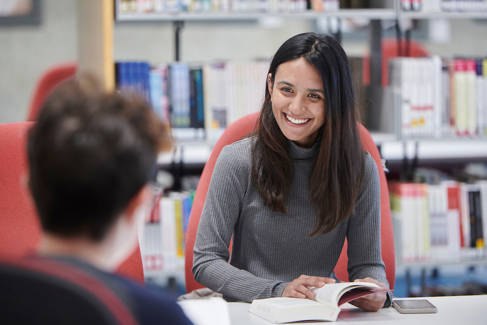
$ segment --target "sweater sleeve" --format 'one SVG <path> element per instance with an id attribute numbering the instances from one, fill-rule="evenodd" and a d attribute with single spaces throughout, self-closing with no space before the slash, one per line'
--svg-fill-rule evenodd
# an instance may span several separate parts
<path id="1" fill-rule="evenodd" d="M 196 281 L 215 291 L 222 293 L 228 300 L 238 300 L 250 302 L 254 299 L 281 296 L 287 283 L 280 281 L 264 279 L 256 276 L 245 270 L 237 268 L 228 263 L 229 257 L 229 244 L 239 217 L 249 180 L 250 166 L 250 152 L 246 150 L 240 151 L 234 146 L 228 146 L 223 149 L 218 158 L 213 172 L 199 225 L 194 248 L 193 271 Z"/>
<path id="2" fill-rule="evenodd" d="M 368 153 L 365 160 L 365 173 L 360 193 L 356 205 L 354 214 L 350 219 L 347 233 L 348 249 L 348 269 L 349 277 L 351 281 L 358 278 L 370 277 L 388 285 L 385 273 L 385 267 L 381 255 L 381 235 L 380 226 L 381 222 L 380 195 L 380 183 L 377 168 L 373 159 Z"/>

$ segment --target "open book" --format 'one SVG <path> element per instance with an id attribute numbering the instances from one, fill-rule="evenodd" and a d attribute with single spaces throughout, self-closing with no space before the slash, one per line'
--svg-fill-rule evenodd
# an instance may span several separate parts
<path id="1" fill-rule="evenodd" d="M 273 323 L 281 323 L 311 320 L 318 320 L 335 321 L 340 311 L 340 306 L 345 303 L 366 295 L 378 292 L 386 292 L 387 290 L 373 283 L 363 282 L 340 282 L 342 283 L 327 284 L 320 288 L 313 288 L 316 295 L 315 300 L 298 298 L 278 297 L 254 300 L 248 311 Z"/>

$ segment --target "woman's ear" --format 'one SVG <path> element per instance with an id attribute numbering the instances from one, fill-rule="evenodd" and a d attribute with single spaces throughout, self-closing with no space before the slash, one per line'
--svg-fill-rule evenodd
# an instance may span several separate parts
<path id="1" fill-rule="evenodd" d="M 272 95 L 273 85 L 272 79 L 272 75 L 270 72 L 267 77 L 267 85 L 269 94 Z"/>

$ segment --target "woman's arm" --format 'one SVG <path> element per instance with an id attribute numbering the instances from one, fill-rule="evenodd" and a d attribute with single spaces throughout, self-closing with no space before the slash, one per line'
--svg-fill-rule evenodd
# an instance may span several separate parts
<path id="1" fill-rule="evenodd" d="M 286 282 L 264 279 L 229 264 L 229 244 L 240 213 L 250 177 L 250 150 L 243 150 L 242 144 L 237 146 L 225 147 L 220 154 L 214 169 L 200 221 L 194 248 L 193 273 L 197 281 L 211 289 L 221 293 L 227 298 L 249 302 L 257 298 L 264 298 L 276 296 L 281 296 L 282 292 L 287 284 Z"/>
<path id="2" fill-rule="evenodd" d="M 368 153 L 365 162 L 365 172 L 361 190 L 357 202 L 354 215 L 350 218 L 347 231 L 348 251 L 348 270 L 350 282 L 357 279 L 371 279 L 371 283 L 377 281 L 387 287 L 389 287 L 386 277 L 384 264 L 381 255 L 381 235 L 380 226 L 381 222 L 380 207 L 380 182 L 377 168 L 373 159 Z M 386 298 L 385 294 L 381 294 L 380 297 L 370 297 L 370 299 L 375 298 L 373 302 L 362 299 L 363 306 L 358 306 L 367 310 L 376 310 L 382 306 Z"/>

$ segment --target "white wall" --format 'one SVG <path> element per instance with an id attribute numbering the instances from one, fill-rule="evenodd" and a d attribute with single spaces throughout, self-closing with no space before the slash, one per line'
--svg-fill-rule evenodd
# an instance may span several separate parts
<path id="1" fill-rule="evenodd" d="M 282 43 L 291 36 L 311 29 L 311 22 L 304 20 L 284 20 L 282 25 L 278 28 L 266 28 L 254 22 L 210 23 L 187 22 L 181 33 L 181 49 L 183 61 L 196 61 L 216 59 L 249 59 L 262 57 L 269 58 Z M 154 63 L 168 62 L 174 59 L 174 47 L 173 28 L 171 23 L 149 23 L 136 25 L 124 23 L 116 25 L 114 36 L 114 53 L 115 59 L 126 59 L 143 58 Z"/>
<path id="2" fill-rule="evenodd" d="M 77 21 L 75 12 L 76 0 L 43 0 L 41 26 L 0 27 L 0 123 L 21 121 L 25 120 L 34 87 L 41 73 L 50 66 L 57 63 L 77 60 Z"/>
<path id="3" fill-rule="evenodd" d="M 51 65 L 61 62 L 76 60 L 77 54 L 77 29 L 76 0 L 43 0 L 42 24 L 38 27 L 22 27 L 10 28 L 0 27 L 0 123 L 21 121 L 25 119 L 34 87 L 41 73 Z M 196 61 L 216 59 L 249 59 L 259 57 L 270 57 L 284 40 L 297 33 L 311 30 L 310 22 L 288 19 L 277 29 L 265 28 L 253 23 L 187 23 L 181 34 L 182 46 L 182 59 L 186 61 Z M 168 23 L 146 23 L 142 24 L 116 24 L 114 32 L 114 59 L 126 59 L 147 60 L 153 63 L 162 63 L 172 61 L 174 55 L 172 25 Z M 451 21 L 451 42 L 444 44 L 426 44 L 430 52 L 445 56 L 451 56 L 456 54 L 480 56 L 487 56 L 487 25 L 463 20 Z M 345 50 L 352 55 L 359 55 L 365 52 L 367 45 L 367 39 L 356 42 L 344 42 Z"/>

